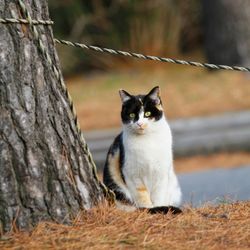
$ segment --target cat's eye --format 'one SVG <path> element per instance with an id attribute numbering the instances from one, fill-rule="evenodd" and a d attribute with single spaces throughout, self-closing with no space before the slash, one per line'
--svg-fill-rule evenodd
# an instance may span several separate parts
<path id="1" fill-rule="evenodd" d="M 129 114 L 130 118 L 134 118 L 135 117 L 135 113 L 131 113 Z"/>
<path id="2" fill-rule="evenodd" d="M 149 111 L 147 112 L 145 112 L 145 117 L 149 117 L 151 114 L 151 112 Z"/>

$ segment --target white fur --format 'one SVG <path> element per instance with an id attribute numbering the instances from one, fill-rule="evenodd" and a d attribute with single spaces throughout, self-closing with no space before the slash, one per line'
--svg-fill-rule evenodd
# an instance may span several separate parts
<path id="1" fill-rule="evenodd" d="M 181 201 L 181 190 L 176 176 L 173 169 L 172 144 L 172 135 L 168 124 L 164 116 L 159 121 L 155 121 L 144 117 L 144 110 L 141 110 L 138 122 L 137 123 L 123 124 L 123 141 L 125 152 L 125 161 L 123 169 L 123 173 L 125 178 L 128 190 L 124 190 L 130 200 L 131 200 L 135 203 L 137 207 L 145 207 L 137 198 L 137 189 L 143 186 L 146 188 L 150 196 L 151 203 L 146 205 L 146 207 L 166 206 L 172 205 L 175 206 L 179 206 Z M 142 122 L 146 129 L 141 129 L 140 124 Z"/>

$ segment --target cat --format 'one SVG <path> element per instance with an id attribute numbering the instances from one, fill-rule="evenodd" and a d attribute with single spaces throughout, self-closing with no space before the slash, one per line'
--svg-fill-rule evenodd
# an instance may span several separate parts
<path id="1" fill-rule="evenodd" d="M 121 119 L 122 121 L 122 131 L 115 139 L 108 152 L 103 174 L 103 183 L 116 194 L 117 204 L 123 205 L 127 204 L 135 208 L 146 209 L 151 213 L 166 213 L 170 210 L 174 213 L 178 213 L 182 211 L 178 208 L 181 202 L 181 190 L 176 176 L 173 167 L 172 137 L 170 128 L 164 114 L 159 87 L 157 86 L 152 89 L 147 95 L 132 95 L 124 90 L 119 91 L 122 103 Z"/>

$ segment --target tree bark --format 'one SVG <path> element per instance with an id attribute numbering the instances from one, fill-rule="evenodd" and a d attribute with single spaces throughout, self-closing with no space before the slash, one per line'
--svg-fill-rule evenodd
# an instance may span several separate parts
<path id="1" fill-rule="evenodd" d="M 28 25 L 12 24 L 0 24 L 0 232 L 9 231 L 15 226 L 21 229 L 27 229 L 41 221 L 48 220 L 67 223 L 82 209 L 88 209 L 103 199 L 103 193 L 98 183 L 94 178 L 92 170 L 75 124 L 71 108 L 66 95 L 46 59 L 38 48 L 38 42 L 34 37 Z M 36 27 L 55 67 L 59 70 L 59 65 L 53 39 L 52 29 L 48 26 L 38 25 Z M 24 2 L 33 19 L 49 20 L 47 0 L 25 0 Z M 15 17 L 24 17 L 17 2 L 12 0 L 0 0 L 0 17 L 6 18 Z"/>
<path id="2" fill-rule="evenodd" d="M 240 65 L 250 67 L 250 25 L 249 27 L 250 19 L 250 2 L 245 0 L 218 0 L 216 1 L 202 0 L 204 23 L 205 45 L 206 54 L 209 62 L 219 64 Z"/>

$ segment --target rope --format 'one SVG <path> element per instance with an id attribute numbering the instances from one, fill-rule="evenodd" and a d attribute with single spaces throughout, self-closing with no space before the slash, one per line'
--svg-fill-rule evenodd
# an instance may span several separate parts
<path id="1" fill-rule="evenodd" d="M 189 61 L 176 59 L 161 57 L 148 55 L 144 55 L 139 53 L 130 52 L 118 50 L 108 48 L 104 48 L 96 46 L 83 44 L 64 40 L 56 39 L 55 38 L 55 42 L 66 45 L 70 46 L 77 47 L 84 49 L 92 50 L 98 52 L 106 53 L 114 55 L 118 55 L 137 58 L 140 59 L 158 61 L 166 63 L 171 63 L 176 64 L 187 65 L 191 66 L 207 68 L 211 69 L 224 70 L 239 71 L 246 72 L 250 72 L 250 68 L 238 66 L 234 66 L 220 65 L 208 63 L 202 63 L 193 61 Z"/>
<path id="2" fill-rule="evenodd" d="M 206 68 L 220 70 L 228 70 L 235 71 L 250 72 L 250 68 L 241 66 L 235 66 L 221 65 L 209 63 L 204 63 L 192 61 L 189 61 L 177 59 L 161 57 L 149 55 L 144 55 L 144 54 L 125 51 L 106 48 L 90 45 L 58 39 L 54 39 L 56 43 L 62 44 L 70 46 L 77 47 L 84 49 L 92 50 L 97 52 L 108 53 L 108 54 L 124 56 L 128 57 L 132 57 L 140 59 L 157 61 L 167 63 L 186 65 L 190 66 Z M 14 24 L 29 24 L 32 28 L 35 35 L 36 33 L 34 30 L 35 27 L 32 25 L 52 25 L 54 21 L 48 20 L 32 20 L 31 17 L 28 20 L 24 19 L 5 18 L 0 18 L 0 23 L 7 24 L 11 23 Z M 21 0 L 19 0 L 19 4 L 21 4 Z M 43 47 L 39 45 L 40 48 Z"/>
<path id="3" fill-rule="evenodd" d="M 6 19 L 0 18 L 0 23 L 7 24 L 29 24 L 29 21 L 25 19 L 17 18 L 18 19 L 12 18 L 4 18 Z M 32 20 L 32 24 L 35 25 L 50 25 L 54 24 L 54 22 L 50 20 Z"/>
<path id="4" fill-rule="evenodd" d="M 25 5 L 22 1 L 23 0 L 18 0 L 18 2 L 23 13 L 27 18 L 27 21 L 30 26 L 36 40 L 37 40 L 39 49 L 46 59 L 57 79 L 60 83 L 65 94 L 67 98 L 72 112 L 75 125 L 77 129 L 78 134 L 83 147 L 83 149 L 87 157 L 87 160 L 92 168 L 93 175 L 95 179 L 104 192 L 105 197 L 111 202 L 115 202 L 115 196 L 114 192 L 106 187 L 99 179 L 97 175 L 97 169 L 90 151 L 88 146 L 85 140 L 82 132 L 80 126 L 72 99 L 62 78 L 59 72 L 59 71 L 53 63 L 51 58 L 44 45 L 35 26 L 33 25 L 33 21 Z"/>

